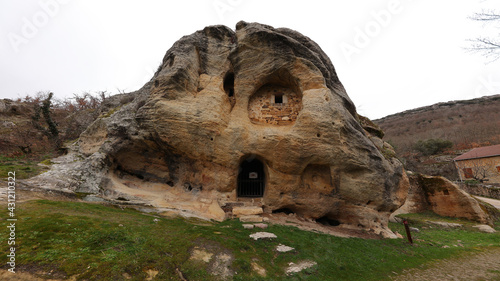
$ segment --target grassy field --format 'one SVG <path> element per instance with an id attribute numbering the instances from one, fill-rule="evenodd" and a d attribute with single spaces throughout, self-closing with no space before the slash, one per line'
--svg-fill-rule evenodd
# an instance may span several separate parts
<path id="1" fill-rule="evenodd" d="M 487 234 L 478 232 L 470 222 L 440 217 L 430 214 L 408 215 L 411 225 L 420 228 L 420 233 L 414 233 L 414 245 L 409 245 L 405 239 L 385 240 L 366 240 L 355 238 L 344 238 L 304 231 L 291 227 L 272 225 L 266 230 L 277 235 L 278 239 L 263 241 L 254 241 L 247 236 L 257 230 L 245 230 L 239 221 L 234 220 L 216 223 L 188 219 L 159 217 L 127 209 L 86 203 L 40 200 L 18 204 L 16 230 L 16 268 L 31 271 L 42 270 L 62 279 L 76 275 L 78 280 L 145 280 L 153 275 L 147 274 L 155 271 L 154 280 L 182 280 L 181 275 L 188 280 L 217 280 L 210 272 L 214 261 L 207 263 L 190 259 L 193 249 L 203 249 L 215 254 L 225 253 L 233 259 L 230 268 L 234 273 L 233 280 L 389 280 L 389 276 L 408 268 L 421 267 L 434 260 L 481 251 L 485 249 L 500 246 L 500 234 Z M 317 262 L 316 266 L 293 276 L 286 276 L 284 271 L 289 262 L 297 262 L 303 260 L 311 260 Z M 425 220 L 453 221 L 465 224 L 461 229 L 444 229 L 429 226 Z M 278 244 L 294 247 L 295 251 L 287 253 L 278 253 L 275 249 Z M 255 263 L 266 270 L 266 277 L 259 276 L 252 268 Z M 1 234 L 0 244 L 7 253 L 7 235 Z M 393 230 L 404 233 L 404 227 L 399 224 L 390 224 Z M 0 220 L 0 227 L 7 234 L 8 221 Z M 6 270 L 7 255 L 0 255 L 0 262 Z M 495 227 L 500 231 L 500 224 Z"/>

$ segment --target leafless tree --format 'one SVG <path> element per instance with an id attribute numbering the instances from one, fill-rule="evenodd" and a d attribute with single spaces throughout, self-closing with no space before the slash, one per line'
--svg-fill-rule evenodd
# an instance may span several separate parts
<path id="1" fill-rule="evenodd" d="M 500 56 L 500 35 L 496 35 L 495 37 L 485 36 L 481 36 L 475 39 L 469 41 L 473 42 L 472 43 L 469 49 L 470 51 L 477 52 L 482 54 L 493 61 L 497 60 Z M 482 12 L 474 14 L 470 19 L 487 24 L 492 24 L 497 25 L 497 28 L 500 28 L 500 12 L 493 10 L 483 10 Z"/>
<path id="2" fill-rule="evenodd" d="M 486 181 L 489 175 L 489 171 L 493 165 L 493 162 L 482 159 L 473 159 L 475 160 L 470 160 L 466 163 L 462 163 L 456 162 L 456 165 L 458 169 L 462 170 L 464 175 L 466 179 L 471 178 L 480 182 Z"/>

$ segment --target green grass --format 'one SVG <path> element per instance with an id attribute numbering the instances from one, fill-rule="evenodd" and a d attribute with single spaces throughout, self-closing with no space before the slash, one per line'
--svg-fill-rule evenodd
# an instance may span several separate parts
<path id="1" fill-rule="evenodd" d="M 43 168 L 38 166 L 37 163 L 20 157 L 11 158 L 9 157 L 0 156 L 0 179 L 6 179 L 9 172 L 16 172 L 16 178 L 21 179 L 25 179 L 36 175 L 43 171 Z"/>
<path id="2" fill-rule="evenodd" d="M 114 108 L 110 110 L 106 113 L 100 116 L 100 118 L 107 118 L 114 114 L 116 112 L 121 109 L 122 105 L 119 106 Z"/>
<path id="3" fill-rule="evenodd" d="M 9 157 L 0 155 L 0 179 L 6 180 L 9 172 L 15 172 L 16 176 L 16 179 L 26 179 L 37 175 L 47 170 L 47 168 L 38 165 L 40 159 L 45 159 L 40 163 L 47 165 L 53 164 L 50 160 L 53 156 L 50 154 L 44 156 L 38 157 L 31 159 L 25 156 L 15 157 Z"/>
<path id="4" fill-rule="evenodd" d="M 52 159 L 46 159 L 42 161 L 39 163 L 45 165 L 49 166 L 53 164 L 55 164 L 50 160 Z"/>
<path id="5" fill-rule="evenodd" d="M 18 220 L 16 226 L 17 266 L 54 269 L 65 277 L 79 274 L 78 278 L 84 280 L 122 280 L 124 272 L 136 280 L 145 280 L 147 276 L 146 270 L 153 269 L 159 272 L 154 280 L 180 280 L 177 271 L 181 271 L 188 280 L 216 280 L 207 271 L 209 265 L 189 259 L 191 249 L 196 246 L 214 251 L 233 253 L 232 269 L 237 273 L 233 280 L 389 280 L 388 276 L 407 268 L 419 267 L 431 261 L 500 246 L 500 235 L 481 233 L 469 226 L 455 230 L 430 227 L 424 220 L 448 220 L 428 214 L 409 216 L 410 224 L 420 228 L 421 232 L 413 234 L 415 245 L 410 245 L 404 239 L 368 240 L 353 238 L 344 238 L 304 231 L 291 227 L 272 225 L 265 231 L 274 232 L 279 238 L 269 241 L 255 241 L 247 237 L 256 230 L 245 230 L 237 220 L 213 223 L 177 218 L 158 218 L 132 210 L 87 203 L 63 202 L 42 200 L 20 204 L 16 210 Z M 284 270 L 289 262 L 297 262 L 303 260 L 317 261 L 317 266 L 290 277 L 284 276 Z M 267 270 L 267 278 L 258 277 L 252 270 L 251 262 L 256 262 Z M 277 253 L 274 249 L 279 243 L 296 248 L 294 253 Z M 0 235 L 0 244 L 7 251 L 7 235 Z M 404 227 L 399 224 L 390 224 L 393 230 L 404 233 Z M 0 263 L 7 264 L 7 255 L 0 255 Z M 0 229 L 6 229 L 7 221 L 0 221 Z M 459 239 L 464 247 L 454 247 Z M 498 223 L 495 229 L 500 230 Z M 451 248 L 443 248 L 444 244 Z"/>

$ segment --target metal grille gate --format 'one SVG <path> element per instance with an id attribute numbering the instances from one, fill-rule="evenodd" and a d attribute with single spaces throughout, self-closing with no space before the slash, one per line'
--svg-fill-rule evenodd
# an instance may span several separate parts
<path id="1" fill-rule="evenodd" d="M 263 197 L 264 193 L 265 183 L 265 176 L 264 167 L 263 163 L 254 157 L 248 159 L 243 161 L 240 166 L 240 170 L 238 176 L 238 182 L 237 193 L 238 197 Z"/>
<path id="2" fill-rule="evenodd" d="M 238 196 L 241 197 L 262 197 L 264 192 L 264 183 L 261 179 L 252 180 L 248 179 L 250 180 L 239 180 Z"/>

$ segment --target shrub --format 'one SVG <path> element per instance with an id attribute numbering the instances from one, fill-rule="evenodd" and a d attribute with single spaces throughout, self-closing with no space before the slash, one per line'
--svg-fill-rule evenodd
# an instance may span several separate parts
<path id="1" fill-rule="evenodd" d="M 427 140 L 420 140 L 414 145 L 414 149 L 426 156 L 430 155 L 434 155 L 444 151 L 445 149 L 453 147 L 453 143 L 451 141 L 439 139 L 429 139 Z"/>
<path id="2" fill-rule="evenodd" d="M 40 107 L 39 103 L 35 103 L 34 108 L 35 113 L 32 117 L 32 125 L 38 130 L 45 135 L 51 140 L 57 150 L 61 148 L 61 141 L 59 137 L 59 131 L 57 122 L 54 121 L 52 111 L 52 100 L 53 94 L 54 93 L 50 92 L 47 97 L 42 101 L 42 105 Z M 47 127 L 44 126 L 43 122 L 40 121 L 41 115 L 42 113 L 43 118 Z"/>

